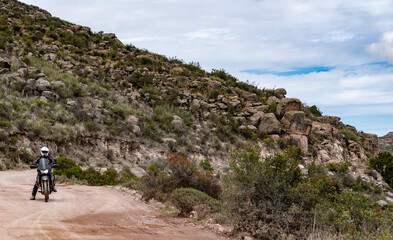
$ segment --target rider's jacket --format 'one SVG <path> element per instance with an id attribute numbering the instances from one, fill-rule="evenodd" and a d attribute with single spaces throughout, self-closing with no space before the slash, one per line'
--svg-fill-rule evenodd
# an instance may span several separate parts
<path id="1" fill-rule="evenodd" d="M 49 164 L 56 163 L 56 160 L 51 157 L 52 156 L 48 156 L 45 158 L 48 158 L 49 162 Z M 38 156 L 40 157 L 36 157 L 38 158 L 34 161 L 32 163 L 37 165 L 38 164 L 40 159 L 45 157 L 42 157 L 44 156 Z"/>

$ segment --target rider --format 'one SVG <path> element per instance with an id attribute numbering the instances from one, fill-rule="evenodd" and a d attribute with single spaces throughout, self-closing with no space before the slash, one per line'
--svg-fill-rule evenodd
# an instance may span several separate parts
<path id="1" fill-rule="evenodd" d="M 54 159 L 50 156 L 49 155 L 49 149 L 46 147 L 42 147 L 40 151 L 41 152 L 41 156 L 39 156 L 36 160 L 31 163 L 34 165 L 38 165 L 40 159 L 42 158 L 46 158 L 48 159 L 50 164 L 52 165 L 52 163 L 57 164 L 55 159 Z M 33 188 L 32 195 L 30 199 L 31 200 L 35 200 L 35 196 L 38 190 L 37 181 L 36 181 Z M 52 187 L 52 191 L 54 192 L 58 192 L 57 191 L 54 186 L 55 186 L 55 179 L 52 171 L 51 174 L 51 179 L 53 179 Z M 37 177 L 38 179 L 38 174 Z"/>

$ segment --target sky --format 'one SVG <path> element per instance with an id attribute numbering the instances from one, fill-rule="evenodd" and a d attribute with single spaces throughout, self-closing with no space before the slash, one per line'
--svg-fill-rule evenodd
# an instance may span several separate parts
<path id="1" fill-rule="evenodd" d="M 382 136 L 393 130 L 393 1 L 388 0 L 253 0 L 78 0 L 22 0 L 22 2 L 35 5 L 50 12 L 52 15 L 76 24 L 90 27 L 94 33 L 101 31 L 115 34 L 122 42 L 169 57 L 175 57 L 188 63 L 197 61 L 204 70 L 223 69 L 242 81 L 248 81 L 262 88 L 276 89 L 284 87 L 287 91 L 287 97 L 299 98 L 302 102 L 310 106 L 315 105 L 326 115 L 339 116 L 345 124 L 355 126 L 357 130 Z"/>

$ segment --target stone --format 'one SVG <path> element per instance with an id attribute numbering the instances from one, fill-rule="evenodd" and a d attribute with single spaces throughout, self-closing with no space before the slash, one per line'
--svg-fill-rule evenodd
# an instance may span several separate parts
<path id="1" fill-rule="evenodd" d="M 44 13 L 40 12 L 36 12 L 35 19 L 40 20 L 45 20 L 46 22 L 47 18 L 47 17 Z"/>
<path id="2" fill-rule="evenodd" d="M 280 98 L 285 98 L 285 96 L 287 93 L 286 89 L 282 88 L 279 88 L 275 90 L 275 94 Z"/>
<path id="3" fill-rule="evenodd" d="M 277 97 L 273 96 L 272 96 L 268 98 L 267 103 L 269 105 L 275 105 L 279 103 L 280 101 Z"/>
<path id="4" fill-rule="evenodd" d="M 55 62 L 57 58 L 56 54 L 52 53 L 47 53 L 49 54 L 45 54 L 43 57 L 45 60 Z"/>
<path id="5" fill-rule="evenodd" d="M 269 113 L 262 115 L 260 119 L 260 123 L 258 129 L 258 130 L 261 133 L 272 134 L 280 134 L 282 131 L 282 127 L 281 123 L 277 120 L 276 116 L 272 113 Z"/>
<path id="6" fill-rule="evenodd" d="M 312 121 L 312 126 L 311 131 L 312 133 L 318 136 L 320 136 L 325 139 L 329 138 L 329 140 L 332 136 L 332 133 L 333 129 L 331 125 L 330 124 L 322 123 L 314 121 L 313 123 Z"/>
<path id="7" fill-rule="evenodd" d="M 216 103 L 217 107 L 222 110 L 224 110 L 228 109 L 228 106 L 226 104 L 222 103 Z"/>
<path id="8" fill-rule="evenodd" d="M 67 105 L 67 107 L 77 107 L 78 105 L 76 101 L 69 99 L 68 99 L 66 103 Z"/>
<path id="9" fill-rule="evenodd" d="M 252 115 L 249 119 L 250 123 L 255 126 L 257 126 L 261 123 L 260 122 L 261 117 L 265 115 L 265 113 L 263 112 L 256 112 L 256 113 Z"/>
<path id="10" fill-rule="evenodd" d="M 302 111 L 288 111 L 290 112 L 286 112 L 281 120 L 281 124 L 282 123 L 284 128 L 289 129 L 290 134 L 298 134 L 309 135 L 309 134 L 311 130 L 312 123 L 309 119 L 305 119 L 305 113 Z"/>
<path id="11" fill-rule="evenodd" d="M 132 130 L 131 130 L 133 134 L 138 135 L 141 133 L 141 128 L 137 125 L 133 125 L 132 128 Z"/>
<path id="12" fill-rule="evenodd" d="M 11 64 L 9 59 L 8 58 L 4 58 L 0 57 L 0 69 L 5 69 L 9 70 L 11 68 Z"/>
<path id="13" fill-rule="evenodd" d="M 143 168 L 139 167 L 132 167 L 134 168 L 130 168 L 130 172 L 137 177 L 140 178 L 146 175 L 146 171 Z"/>
<path id="14" fill-rule="evenodd" d="M 245 125 L 247 126 L 243 125 L 238 128 L 242 130 L 244 129 L 245 131 L 246 129 L 250 130 L 254 132 L 257 130 L 257 129 L 258 128 L 253 125 Z"/>
<path id="15" fill-rule="evenodd" d="M 292 111 L 300 111 L 301 109 L 301 102 L 299 99 L 293 98 L 283 98 L 285 99 L 281 99 L 277 106 L 277 110 L 276 111 L 277 115 L 282 116 L 287 112 Z"/>
<path id="16" fill-rule="evenodd" d="M 171 123 L 173 128 L 178 132 L 184 132 L 185 130 L 185 125 L 183 119 L 178 116 L 175 115 L 173 118 L 172 122 Z"/>
<path id="17" fill-rule="evenodd" d="M 393 198 L 387 197 L 385 197 L 386 202 L 391 203 L 389 204 L 393 203 Z"/>
<path id="18" fill-rule="evenodd" d="M 36 81 L 36 89 L 40 92 L 42 92 L 46 90 L 50 90 L 51 89 L 51 85 L 50 82 L 44 79 L 41 78 Z"/>
<path id="19" fill-rule="evenodd" d="M 192 81 L 190 84 L 190 88 L 201 88 L 202 86 L 202 82 L 198 81 Z"/>
<path id="20" fill-rule="evenodd" d="M 60 88 L 65 87 L 65 86 L 64 82 L 60 81 L 52 81 L 51 83 L 50 81 L 51 87 L 51 88 L 55 89 L 59 89 Z"/>
<path id="21" fill-rule="evenodd" d="M 243 97 L 246 101 L 250 101 L 254 102 L 259 100 L 257 95 L 254 93 L 245 92 L 243 93 Z"/>
<path id="22" fill-rule="evenodd" d="M 377 203 L 380 207 L 384 208 L 388 206 L 389 204 L 384 200 L 381 200 L 377 201 Z"/>
<path id="23" fill-rule="evenodd" d="M 297 146 L 301 148 L 305 154 L 308 150 L 308 140 L 307 136 L 299 134 L 290 134 L 290 138 L 291 138 L 296 141 Z"/>
<path id="24" fill-rule="evenodd" d="M 138 125 L 139 121 L 140 120 L 136 117 L 132 115 L 128 115 L 130 116 L 127 116 L 126 121 L 127 122 L 132 124 L 133 125 Z"/>
<path id="25" fill-rule="evenodd" d="M 222 86 L 222 84 L 220 82 L 212 80 L 209 80 L 208 83 L 208 87 L 214 90 L 219 90 Z"/>
<path id="26" fill-rule="evenodd" d="M 173 143 L 177 143 L 177 140 L 173 138 L 163 138 L 162 141 L 166 143 L 172 142 Z"/>
<path id="27" fill-rule="evenodd" d="M 51 91 L 43 91 L 42 94 L 42 96 L 47 98 L 48 99 L 55 100 L 59 99 L 59 96 L 53 92 Z"/>

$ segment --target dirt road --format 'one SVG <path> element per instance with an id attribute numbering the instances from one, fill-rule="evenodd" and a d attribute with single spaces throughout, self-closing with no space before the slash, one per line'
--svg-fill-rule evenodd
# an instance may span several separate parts
<path id="1" fill-rule="evenodd" d="M 30 201 L 29 199 L 36 174 L 36 170 L 29 171 L 12 171 L 0 172 L 0 239 L 4 240 L 9 239 L 40 239 L 66 240 L 109 239 L 145 240 L 150 239 L 190 240 L 203 239 L 209 240 L 226 238 L 204 229 L 186 221 L 163 215 L 159 211 L 130 195 L 110 187 L 94 187 L 74 185 L 57 185 L 58 192 L 50 194 L 50 199 L 47 203 L 39 192 L 35 201 Z"/>

